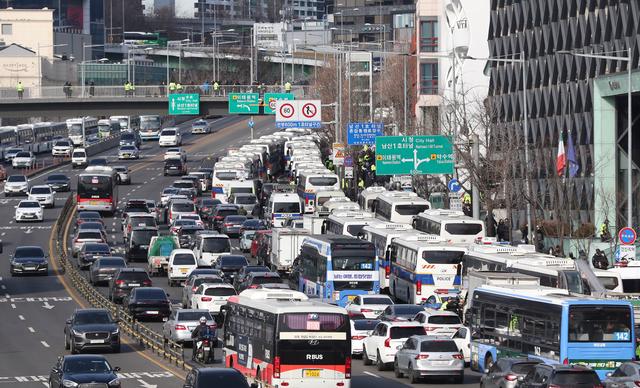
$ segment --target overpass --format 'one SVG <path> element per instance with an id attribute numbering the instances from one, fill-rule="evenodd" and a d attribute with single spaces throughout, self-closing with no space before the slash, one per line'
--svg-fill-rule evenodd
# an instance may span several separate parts
<path id="1" fill-rule="evenodd" d="M 72 87 L 71 94 L 67 96 L 62 86 L 35 88 L 26 88 L 22 99 L 18 98 L 17 91 L 13 90 L 0 90 L 0 117 L 7 118 L 52 117 L 108 116 L 117 115 L 142 115 L 149 114 L 168 115 L 168 99 L 165 85 L 154 85 L 152 86 L 138 86 L 133 93 L 126 95 L 123 86 L 95 86 L 92 91 L 89 87 Z M 245 85 L 222 85 L 216 94 L 211 89 L 203 91 L 201 86 L 191 85 L 185 85 L 182 93 L 200 93 L 200 115 L 207 116 L 222 116 L 228 114 L 228 93 L 258 92 L 257 88 Z M 297 98 L 312 97 L 309 93 L 309 87 L 297 86 L 292 91 Z M 262 91 L 271 92 L 284 92 L 280 86 L 270 85 L 265 87 Z"/>

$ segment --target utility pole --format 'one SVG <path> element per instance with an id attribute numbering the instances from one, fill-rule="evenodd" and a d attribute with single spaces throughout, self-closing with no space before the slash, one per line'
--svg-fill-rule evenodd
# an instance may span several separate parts
<path id="1" fill-rule="evenodd" d="M 472 215 L 474 219 L 480 219 L 480 195 L 479 190 L 477 184 L 472 184 Z M 475 168 L 479 168 L 480 162 L 480 158 L 479 137 L 476 133 L 472 137 L 472 152 Z"/>
<path id="2" fill-rule="evenodd" d="M 407 132 L 407 104 L 408 106 L 407 95 L 407 55 L 403 55 L 403 91 L 404 91 L 403 95 L 404 117 L 404 127 L 405 135 Z"/>

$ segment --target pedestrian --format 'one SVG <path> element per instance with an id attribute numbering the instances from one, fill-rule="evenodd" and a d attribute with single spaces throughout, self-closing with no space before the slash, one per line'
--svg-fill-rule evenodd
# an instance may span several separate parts
<path id="1" fill-rule="evenodd" d="M 94 81 L 91 81 L 89 84 L 89 93 L 90 97 L 94 97 L 95 95 L 95 85 Z"/>
<path id="2" fill-rule="evenodd" d="M 220 86 L 218 82 L 216 81 L 214 81 L 213 84 L 213 93 L 216 97 L 218 94 L 219 88 Z"/>
<path id="3" fill-rule="evenodd" d="M 292 86 L 290 82 L 288 81 L 287 81 L 284 86 L 286 94 L 287 93 L 291 93 L 291 88 Z"/>
<path id="4" fill-rule="evenodd" d="M 600 249 L 596 249 L 596 253 L 593 255 L 592 260 L 593 267 L 596 269 L 600 269 L 604 270 L 608 269 L 609 265 L 609 264 L 608 260 L 606 256 Z"/>
<path id="5" fill-rule="evenodd" d="M 564 253 L 560 245 L 556 245 L 554 249 L 553 255 L 556 257 L 564 257 Z"/>
<path id="6" fill-rule="evenodd" d="M 21 100 L 23 99 L 24 89 L 24 87 L 21 81 L 18 81 L 18 83 L 16 87 L 17 95 L 18 95 L 18 99 Z"/>
<path id="7" fill-rule="evenodd" d="M 63 90 L 65 94 L 66 98 L 71 98 L 72 94 L 72 84 L 68 81 L 66 81 L 63 87 Z"/>
<path id="8" fill-rule="evenodd" d="M 525 244 L 529 244 L 529 239 L 528 235 L 529 231 L 528 228 L 528 224 L 523 224 L 520 229 L 522 236 L 521 238 L 523 243 Z"/>
<path id="9" fill-rule="evenodd" d="M 536 227 L 534 239 L 535 241 L 536 251 L 539 252 L 544 252 L 544 233 L 541 225 L 537 225 Z"/>
<path id="10" fill-rule="evenodd" d="M 509 238 L 508 227 L 506 223 L 505 219 L 500 219 L 498 224 L 497 231 L 497 235 L 498 241 L 508 241 Z"/>
<path id="11" fill-rule="evenodd" d="M 601 241 L 603 242 L 607 242 L 611 240 L 611 235 L 610 230 L 609 223 L 608 219 L 605 219 L 604 223 L 601 225 L 600 230 Z"/>
<path id="12" fill-rule="evenodd" d="M 161 81 L 160 88 L 159 87 L 160 96 L 162 97 L 166 96 L 166 85 L 165 81 Z"/>
<path id="13" fill-rule="evenodd" d="M 208 95 L 210 90 L 210 86 L 209 82 L 205 80 L 201 86 L 201 90 L 203 95 Z"/>
<path id="14" fill-rule="evenodd" d="M 169 84 L 169 91 L 170 93 L 174 93 L 176 90 L 176 83 L 172 81 Z"/>

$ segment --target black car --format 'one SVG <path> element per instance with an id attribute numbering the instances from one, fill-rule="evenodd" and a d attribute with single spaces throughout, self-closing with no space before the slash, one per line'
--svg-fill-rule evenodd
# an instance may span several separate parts
<path id="1" fill-rule="evenodd" d="M 128 213 L 150 213 L 146 200 L 142 199 L 129 199 L 126 203 L 124 208 L 122 212 L 122 217 L 123 223 L 125 218 Z"/>
<path id="2" fill-rule="evenodd" d="M 246 278 L 250 273 L 255 272 L 270 272 L 270 269 L 268 267 L 260 265 L 247 265 L 240 269 L 236 275 L 233 284 L 234 288 L 238 289 L 240 284 L 240 283 L 244 282 Z"/>
<path id="3" fill-rule="evenodd" d="M 215 269 L 218 269 L 222 271 L 224 275 L 224 279 L 232 284 L 236 275 L 241 269 L 249 264 L 245 256 L 241 255 L 222 255 L 219 259 L 215 265 Z"/>
<path id="4" fill-rule="evenodd" d="M 120 137 L 119 145 L 133 145 L 137 148 L 140 149 L 142 142 L 140 137 L 137 132 L 131 131 L 123 131 L 125 132 L 121 132 Z"/>
<path id="5" fill-rule="evenodd" d="M 81 211 L 77 213 L 76 220 L 76 227 L 84 222 L 99 222 L 103 224 L 104 226 L 104 222 L 99 212 L 95 211 Z"/>
<path id="6" fill-rule="evenodd" d="M 120 268 L 115 274 L 109 284 L 109 289 L 108 296 L 110 300 L 116 303 L 121 302 L 124 297 L 128 296 L 132 289 L 138 287 L 151 287 L 152 282 L 149 276 L 145 270 L 141 268 Z"/>
<path id="7" fill-rule="evenodd" d="M 412 304 L 395 304 L 393 305 L 388 305 L 385 309 L 380 315 L 378 319 L 385 321 L 408 321 L 415 317 L 418 313 L 425 310 L 426 307 Z"/>
<path id="8" fill-rule="evenodd" d="M 582 366 L 537 364 L 518 384 L 518 388 L 587 388 L 602 387 L 601 382 L 596 372 L 589 368 Z"/>
<path id="9" fill-rule="evenodd" d="M 284 283 L 283 279 L 280 276 L 277 272 L 252 272 L 239 284 L 237 289 L 238 293 L 246 289 L 250 289 L 257 288 L 260 284 Z"/>
<path id="10" fill-rule="evenodd" d="M 77 231 L 78 230 L 98 230 L 105 234 L 106 236 L 106 230 L 104 224 L 100 222 L 92 221 L 86 221 L 78 225 Z"/>
<path id="11" fill-rule="evenodd" d="M 150 242 L 153 236 L 158 236 L 158 228 L 150 226 L 139 226 L 132 228 L 130 235 L 126 243 L 126 259 L 129 261 L 146 261 Z"/>
<path id="12" fill-rule="evenodd" d="M 185 284 L 189 282 L 191 278 L 197 275 L 208 275 L 217 276 L 221 278 L 221 279 L 224 277 L 222 271 L 218 270 L 219 269 L 207 268 L 196 268 L 190 272 L 186 280 L 185 279 Z"/>
<path id="13" fill-rule="evenodd" d="M 187 173 L 187 169 L 186 165 L 183 161 L 175 159 L 170 159 L 165 161 L 164 168 L 164 176 L 172 175 L 177 176 L 181 176 Z"/>
<path id="14" fill-rule="evenodd" d="M 232 215 L 238 215 L 238 207 L 235 205 L 231 205 L 226 204 L 222 205 L 218 205 L 213 212 L 209 218 L 209 222 L 212 228 L 218 231 L 220 231 L 226 217 Z"/>
<path id="15" fill-rule="evenodd" d="M 65 349 L 71 350 L 72 355 L 85 350 L 107 349 L 118 354 L 121 350 L 120 333 L 117 321 L 113 319 L 108 310 L 104 309 L 93 309 L 76 309 L 72 316 L 67 321 L 64 329 L 65 341 Z"/>
<path id="16" fill-rule="evenodd" d="M 49 387 L 56 388 L 84 386 L 89 387 L 97 387 L 120 388 L 121 384 L 116 372 L 120 371 L 120 367 L 112 367 L 104 356 L 100 355 L 68 355 L 59 357 L 49 376 Z M 63 385 L 63 380 L 67 383 Z"/>
<path id="17" fill-rule="evenodd" d="M 187 248 L 192 249 L 195 241 L 195 236 L 198 231 L 205 230 L 203 226 L 199 225 L 185 225 L 180 227 L 177 233 L 179 240 L 180 246 Z"/>
<path id="18" fill-rule="evenodd" d="M 542 361 L 538 360 L 520 357 L 504 357 L 495 362 L 486 372 L 481 378 L 481 387 L 502 387 L 503 385 L 514 386 L 519 378 L 523 378 Z M 511 384 L 506 383 L 511 381 Z"/>
<path id="19" fill-rule="evenodd" d="M 267 225 L 266 224 L 263 220 L 259 219 L 246 219 L 248 220 L 244 221 L 240 229 L 240 233 L 241 233 L 246 230 L 264 230 L 268 229 Z"/>
<path id="20" fill-rule="evenodd" d="M 47 256 L 42 248 L 38 246 L 23 246 L 15 248 L 16 249 L 10 260 L 10 270 L 11 276 L 22 274 L 29 274 L 27 273 L 46 275 L 48 274 L 48 261 Z"/>
<path id="21" fill-rule="evenodd" d="M 77 255 L 78 265 L 79 269 L 85 269 L 89 268 L 98 257 L 107 256 L 111 256 L 111 250 L 108 244 L 104 243 L 90 243 L 88 242 L 83 244 L 80 250 Z"/>
<path id="22" fill-rule="evenodd" d="M 144 318 L 168 318 L 171 312 L 171 303 L 167 294 L 164 289 L 157 287 L 137 287 L 132 289 L 130 293 L 123 301 L 123 306 L 135 319 Z"/>
<path id="23" fill-rule="evenodd" d="M 50 186 L 54 191 L 59 192 L 66 192 L 70 191 L 70 178 L 63 174 L 51 174 L 46 177 L 45 184 Z"/>
<path id="24" fill-rule="evenodd" d="M 234 368 L 194 368 L 187 376 L 183 388 L 206 388 L 213 387 L 236 388 L 258 388 L 258 384 L 256 382 L 249 385 L 243 374 Z"/>
<path id="25" fill-rule="evenodd" d="M 88 164 L 89 168 L 91 166 L 97 166 L 104 167 L 108 165 L 108 161 L 106 158 L 102 157 L 97 157 L 99 158 L 94 158 L 89 160 Z"/>
<path id="26" fill-rule="evenodd" d="M 213 198 L 200 198 L 196 204 L 197 209 L 200 216 L 202 220 L 206 222 L 208 220 L 216 206 L 220 205 L 222 203 L 221 200 Z"/>
<path id="27" fill-rule="evenodd" d="M 93 263 L 90 268 L 89 275 L 89 280 L 93 286 L 106 282 L 108 283 L 113 277 L 118 270 L 118 269 L 127 267 L 125 259 L 121 257 L 98 257 Z"/>

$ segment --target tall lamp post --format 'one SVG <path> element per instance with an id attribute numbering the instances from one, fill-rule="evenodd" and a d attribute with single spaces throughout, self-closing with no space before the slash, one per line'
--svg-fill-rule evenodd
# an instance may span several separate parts
<path id="1" fill-rule="evenodd" d="M 170 82 L 170 75 L 169 58 L 169 54 L 170 46 L 177 44 L 180 44 L 180 46 L 184 43 L 188 43 L 191 41 L 188 39 L 184 39 L 182 40 L 169 41 L 167 42 L 166 51 L 166 84 L 168 88 L 168 86 Z M 180 48 L 180 56 L 181 54 L 181 46 Z"/>
<path id="2" fill-rule="evenodd" d="M 68 46 L 68 44 L 59 44 L 40 46 L 42 45 L 38 44 L 37 47 L 38 70 L 38 80 L 40 88 L 41 90 L 42 88 L 42 69 L 41 62 L 40 49 L 43 48 L 52 48 L 59 47 Z M 39 92 L 42 93 L 42 91 Z"/>
<path id="3" fill-rule="evenodd" d="M 81 93 L 82 97 L 85 97 L 85 87 L 84 70 L 84 66 L 86 55 L 86 49 L 88 48 L 103 47 L 106 45 L 104 44 L 94 44 L 86 45 L 88 44 L 83 44 L 81 65 L 83 68 L 83 72 L 81 89 Z"/>
<path id="4" fill-rule="evenodd" d="M 633 215 L 632 207 L 633 203 L 632 171 L 632 158 L 633 154 L 632 143 L 632 110 L 631 67 L 632 62 L 631 48 L 627 47 L 627 57 L 607 55 L 602 55 L 610 53 L 594 54 L 579 53 L 568 51 L 559 51 L 556 53 L 582 57 L 609 60 L 623 61 L 627 63 L 627 77 L 628 81 L 627 100 L 627 185 L 626 189 L 627 193 L 627 227 L 633 227 L 632 219 Z"/>
<path id="5" fill-rule="evenodd" d="M 521 52 L 518 58 L 478 58 L 470 56 L 465 56 L 464 59 L 488 61 L 489 62 L 516 63 L 521 63 L 521 72 L 523 83 L 523 124 L 524 140 L 525 162 L 526 169 L 530 166 L 529 159 L 529 146 L 528 137 L 529 133 L 528 126 L 527 98 L 526 79 L 526 66 L 525 53 Z M 531 205 L 530 201 L 531 197 L 530 188 L 530 181 L 528 172 L 525 172 L 525 176 L 526 194 L 528 198 L 526 206 L 526 213 L 528 230 L 529 236 L 526 237 L 531 241 L 530 236 L 533 230 L 531 222 Z M 474 199 L 474 205 L 476 202 L 474 197 Z"/>

